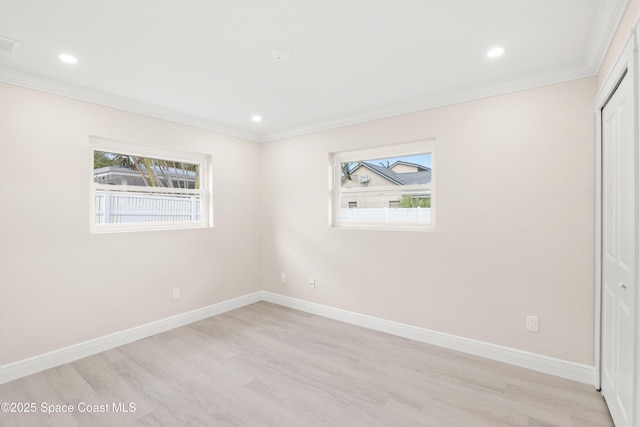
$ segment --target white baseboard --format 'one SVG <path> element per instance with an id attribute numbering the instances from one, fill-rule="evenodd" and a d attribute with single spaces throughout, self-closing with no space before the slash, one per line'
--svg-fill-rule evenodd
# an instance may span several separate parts
<path id="1" fill-rule="evenodd" d="M 382 319 L 305 301 L 269 292 L 263 291 L 261 298 L 265 301 L 371 329 L 454 350 L 521 367 L 592 385 L 596 385 L 596 374 L 595 367 L 516 349 L 436 331 Z"/>
<path id="2" fill-rule="evenodd" d="M 250 294 L 153 322 L 67 347 L 9 364 L 0 367 L 0 384 L 4 383 L 89 356 L 104 351 L 138 340 L 232 310 L 260 301 L 262 297 L 262 291 Z"/>
<path id="3" fill-rule="evenodd" d="M 538 354 L 404 324 L 318 304 L 264 291 L 259 291 L 254 293 L 136 327 L 2 366 L 0 366 L 0 384 L 67 363 L 141 339 L 260 301 L 265 301 L 375 330 L 474 355 L 593 385 L 596 384 L 596 372 L 594 367 Z"/>

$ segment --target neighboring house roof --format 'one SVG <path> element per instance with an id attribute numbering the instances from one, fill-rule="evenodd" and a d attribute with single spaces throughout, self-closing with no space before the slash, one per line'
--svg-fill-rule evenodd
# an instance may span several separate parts
<path id="1" fill-rule="evenodd" d="M 389 180 L 398 185 L 404 185 L 402 181 L 397 178 L 398 174 L 382 166 L 376 165 L 371 163 L 363 162 L 362 161 L 361 166 L 366 168 L 384 177 Z"/>
<path id="2" fill-rule="evenodd" d="M 430 171 L 432 170 L 428 167 L 418 164 L 409 162 L 401 161 L 396 161 L 387 169 L 392 169 L 396 166 L 399 165 L 403 165 L 407 166 L 414 167 L 419 171 Z"/>
<path id="3" fill-rule="evenodd" d="M 351 171 L 353 172 L 360 167 L 363 167 L 382 176 L 392 182 L 398 185 L 406 185 L 427 184 L 431 182 L 431 169 L 427 167 L 405 162 L 401 162 L 409 165 L 419 167 L 420 172 L 397 173 L 385 167 L 366 162 L 362 162 Z"/>
<path id="4" fill-rule="evenodd" d="M 427 184 L 431 182 L 431 170 L 427 170 L 429 171 L 425 171 L 406 173 L 402 173 L 396 174 L 402 179 L 403 185 Z"/>

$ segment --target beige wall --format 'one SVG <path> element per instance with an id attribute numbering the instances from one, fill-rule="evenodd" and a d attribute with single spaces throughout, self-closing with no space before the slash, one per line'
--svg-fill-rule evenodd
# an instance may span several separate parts
<path id="1" fill-rule="evenodd" d="M 0 181 L 3 187 L 0 193 L 1 218 L 0 227 L 0 365 L 12 362 L 257 291 L 260 286 L 257 248 L 258 222 L 255 214 L 260 150 L 258 145 L 163 121 L 23 88 L 0 84 Z M 89 235 L 89 134 L 132 143 L 209 153 L 213 155 L 214 228 L 93 235 Z M 172 301 L 172 287 L 181 287 L 182 299 Z M 238 165 L 242 165 L 242 174 L 238 174 Z"/>
<path id="2" fill-rule="evenodd" d="M 593 77 L 342 128 L 261 145 L 262 174 L 270 179 L 261 179 L 262 259 L 261 279 L 266 290 L 343 309 L 586 364 L 593 362 L 593 220 L 594 187 L 593 150 L 593 104 L 597 80 Z M 435 172 L 437 176 L 437 230 L 433 232 L 375 231 L 329 228 L 328 153 L 436 137 Z M 525 315 L 540 315 L 540 334 L 525 332 Z M 280 271 L 287 274 L 287 284 L 280 284 Z M 289 178 L 303 174 L 308 178 L 304 182 Z M 310 277 L 317 279 L 313 290 L 307 284 Z"/>
<path id="3" fill-rule="evenodd" d="M 356 312 L 587 364 L 593 361 L 593 103 L 598 79 L 593 77 L 259 145 L 155 119 L 9 85 L 0 85 L 0 178 L 5 185 L 0 194 L 3 221 L 0 226 L 1 246 L 0 365 L 9 363 L 263 289 Z M 215 228 L 209 229 L 92 235 L 88 234 L 89 134 L 134 143 L 213 154 Z M 329 228 L 328 153 L 436 137 L 437 210 L 438 220 L 436 232 L 371 231 Z M 524 331 L 526 314 L 540 315 L 540 334 Z M 182 299 L 171 300 L 171 287 L 182 287 Z M 315 291 L 306 285 L 311 276 L 318 282 Z M 287 285 L 279 284 L 280 272 L 287 273 Z M 238 177 L 238 163 L 246 166 Z M 292 180 L 290 176 L 305 176 L 305 180 Z"/>

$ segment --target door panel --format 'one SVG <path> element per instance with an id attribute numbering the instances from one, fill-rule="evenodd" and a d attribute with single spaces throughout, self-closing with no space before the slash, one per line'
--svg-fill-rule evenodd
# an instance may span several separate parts
<path id="1" fill-rule="evenodd" d="M 603 320 L 602 325 L 603 329 L 602 334 L 602 348 L 603 354 L 613 354 L 613 350 L 616 346 L 615 337 L 616 339 L 615 328 L 616 321 L 609 316 L 615 313 L 614 306 L 616 302 L 616 295 L 611 291 L 611 287 L 603 283 L 603 308 L 602 312 L 609 317 Z M 614 388 L 614 360 L 610 357 L 602 357 L 602 390 L 609 390 Z"/>
<path id="2" fill-rule="evenodd" d="M 602 159 L 603 218 L 602 283 L 602 391 L 617 427 L 631 426 L 633 413 L 634 335 L 635 261 L 636 257 L 635 238 L 635 200 L 636 194 L 635 171 L 635 148 L 634 127 L 635 111 L 631 80 L 630 76 L 625 76 L 602 111 L 603 136 Z"/>
<path id="3" fill-rule="evenodd" d="M 632 349 L 624 349 L 625 345 L 620 345 L 620 350 L 618 353 L 618 364 L 619 368 L 618 379 L 619 379 L 618 392 L 619 405 L 625 419 L 629 419 L 633 406 L 633 368 Z M 619 319 L 618 323 L 620 328 L 619 335 L 621 340 L 625 337 L 632 337 L 633 329 L 632 323 L 633 319 L 630 312 L 630 308 L 619 299 L 619 305 L 617 308 Z M 628 342 L 633 342 L 630 338 Z"/>

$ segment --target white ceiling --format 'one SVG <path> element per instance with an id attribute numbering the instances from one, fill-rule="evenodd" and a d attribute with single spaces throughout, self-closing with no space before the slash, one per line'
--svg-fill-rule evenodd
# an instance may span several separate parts
<path id="1" fill-rule="evenodd" d="M 593 75 L 598 69 L 628 0 L 0 0 L 0 35 L 23 42 L 18 53 L 0 52 L 0 81 L 27 86 L 203 128 L 259 142 L 268 141 L 528 87 Z M 498 45 L 504 46 L 506 53 L 498 59 L 487 59 L 487 50 Z M 71 53 L 80 60 L 75 66 L 58 61 L 61 52 Z M 289 59 L 274 59 L 273 49 L 287 49 L 294 55 Z M 250 120 L 255 113 L 264 116 L 261 124 Z"/>

